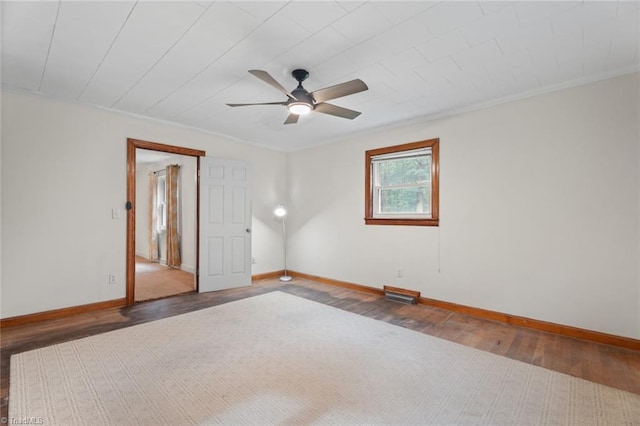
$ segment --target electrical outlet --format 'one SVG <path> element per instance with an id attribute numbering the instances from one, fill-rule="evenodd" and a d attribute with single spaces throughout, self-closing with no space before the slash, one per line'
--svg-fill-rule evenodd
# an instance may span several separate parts
<path id="1" fill-rule="evenodd" d="M 403 272 L 402 268 L 398 268 L 397 271 L 397 275 L 396 273 L 397 278 L 402 278 L 403 274 Z"/>
<path id="2" fill-rule="evenodd" d="M 251 263 L 253 264 L 257 264 L 257 261 L 255 257 L 252 257 L 251 259 Z"/>
<path id="3" fill-rule="evenodd" d="M 108 283 L 111 284 L 116 284 L 117 282 L 117 278 L 116 274 L 112 273 L 110 273 L 108 279 Z"/>

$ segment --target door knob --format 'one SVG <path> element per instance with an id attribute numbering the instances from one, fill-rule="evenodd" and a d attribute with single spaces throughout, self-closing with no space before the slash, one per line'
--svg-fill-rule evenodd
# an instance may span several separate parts
<path id="1" fill-rule="evenodd" d="M 251 228 L 246 228 L 246 232 L 249 233 L 251 233 Z"/>

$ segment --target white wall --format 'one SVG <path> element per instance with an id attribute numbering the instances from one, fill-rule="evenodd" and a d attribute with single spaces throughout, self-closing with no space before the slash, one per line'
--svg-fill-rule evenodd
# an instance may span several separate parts
<path id="1" fill-rule="evenodd" d="M 640 339 L 640 285 L 638 264 L 640 235 L 639 122 L 639 75 L 633 74 L 438 120 L 389 130 L 289 155 L 289 236 L 289 265 L 292 270 L 377 287 L 388 284 L 420 291 L 426 297 Z M 364 226 L 364 150 L 440 137 L 440 227 Z M 396 269 L 403 268 L 403 278 L 396 278 Z"/>
<path id="2" fill-rule="evenodd" d="M 135 255 L 149 258 L 148 223 L 149 208 L 148 204 L 149 190 L 149 170 L 147 165 L 136 164 L 136 217 L 135 240 Z"/>
<path id="3" fill-rule="evenodd" d="M 191 273 L 195 273 L 196 235 L 196 188 L 197 184 L 196 171 L 196 157 L 172 154 L 167 160 L 149 164 L 136 164 L 136 245 L 135 250 L 137 255 L 147 258 L 149 257 L 148 229 L 149 217 L 148 207 L 149 193 L 149 174 L 154 171 L 163 170 L 170 164 L 181 164 L 179 177 L 180 193 L 181 225 L 180 229 L 181 241 L 181 269 Z M 166 245 L 161 248 L 162 258 L 166 262 Z"/>
<path id="4" fill-rule="evenodd" d="M 256 274 L 282 269 L 282 253 L 272 248 L 281 246 L 280 228 L 273 219 L 272 207 L 286 198 L 286 154 L 251 146 L 210 134 L 139 118 L 28 95 L 2 92 L 2 290 L 1 313 L 2 318 L 125 297 L 125 283 L 126 215 L 119 220 L 111 219 L 111 208 L 123 209 L 126 198 L 126 141 L 127 137 L 203 150 L 210 156 L 248 161 L 253 166 L 253 254 L 258 260 L 251 273 Z M 108 273 L 116 273 L 118 284 L 108 285 Z"/>

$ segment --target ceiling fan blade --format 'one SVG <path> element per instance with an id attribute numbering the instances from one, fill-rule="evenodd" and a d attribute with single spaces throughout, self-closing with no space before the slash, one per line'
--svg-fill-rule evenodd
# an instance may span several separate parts
<path id="1" fill-rule="evenodd" d="M 335 116 L 349 119 L 353 119 L 357 117 L 361 114 L 360 112 L 330 104 L 326 103 L 320 103 L 315 106 L 315 111 Z"/>
<path id="2" fill-rule="evenodd" d="M 298 119 L 299 119 L 299 115 L 290 113 L 287 118 L 283 124 L 293 124 L 297 123 Z"/>
<path id="3" fill-rule="evenodd" d="M 329 100 L 334 99 L 368 90 L 368 86 L 360 79 L 357 79 L 325 88 L 317 90 L 311 93 L 316 102 L 323 102 Z"/>
<path id="4" fill-rule="evenodd" d="M 290 98 L 295 100 L 296 98 L 287 90 L 279 83 L 268 73 L 262 70 L 249 70 L 248 72 L 285 94 Z"/>
<path id="5" fill-rule="evenodd" d="M 228 103 L 225 105 L 232 107 L 248 106 L 259 105 L 285 105 L 288 103 L 286 102 L 269 102 L 267 103 L 236 103 L 232 104 Z"/>

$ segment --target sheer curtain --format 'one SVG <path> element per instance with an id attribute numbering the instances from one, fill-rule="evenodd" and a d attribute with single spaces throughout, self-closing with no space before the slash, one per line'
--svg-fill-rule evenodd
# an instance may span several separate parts
<path id="1" fill-rule="evenodd" d="M 159 237 L 157 225 L 158 219 L 157 203 L 158 181 L 157 174 L 153 172 L 149 174 L 150 178 L 149 193 L 149 218 L 148 222 L 149 254 L 149 260 L 156 262 L 159 261 Z"/>
<path id="2" fill-rule="evenodd" d="M 180 165 L 169 165 L 166 169 L 167 201 L 167 220 L 166 224 L 167 234 L 167 266 L 177 268 L 181 265 L 180 239 L 179 228 L 179 198 L 178 189 Z"/>

